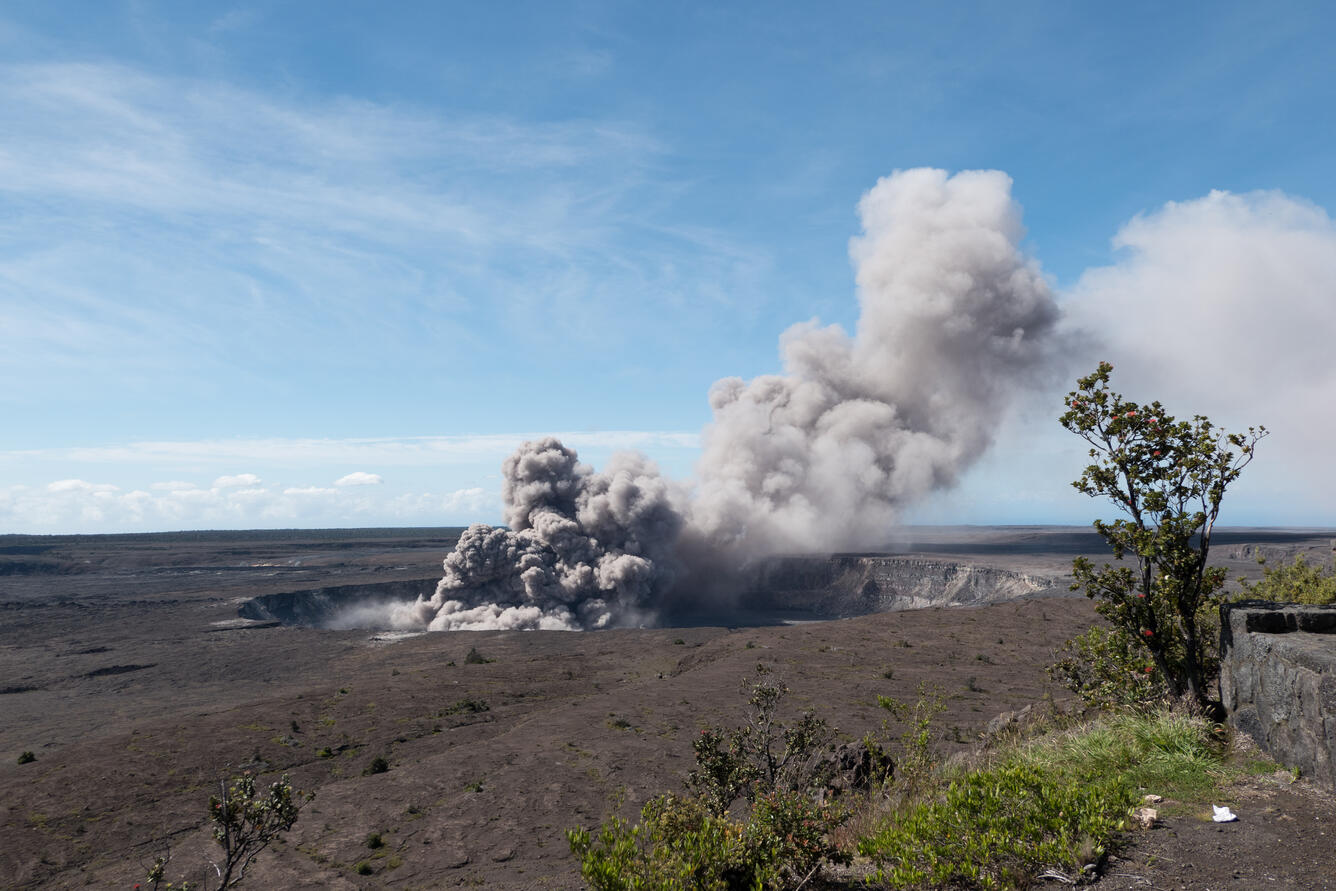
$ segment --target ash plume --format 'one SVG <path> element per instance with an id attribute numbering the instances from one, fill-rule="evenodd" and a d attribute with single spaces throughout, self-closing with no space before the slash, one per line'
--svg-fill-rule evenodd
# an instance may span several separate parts
<path id="1" fill-rule="evenodd" d="M 602 472 L 591 469 L 553 438 L 524 444 L 503 466 L 506 528 L 472 525 L 444 561 L 445 573 L 433 597 L 396 610 L 394 625 L 445 630 L 496 628 L 595 628 L 646 623 L 701 589 L 706 576 L 781 551 L 855 549 L 884 542 L 905 507 L 939 488 L 950 487 L 984 450 L 1012 395 L 1038 381 L 1056 356 L 1058 309 L 1037 264 L 1022 253 L 1020 209 L 1010 196 L 1011 179 L 1001 172 L 913 169 L 883 178 L 858 204 L 864 233 L 851 241 L 850 254 L 856 267 L 860 315 L 855 334 L 811 321 L 792 326 L 780 338 L 784 374 L 720 380 L 709 391 L 713 420 L 705 431 L 703 453 L 691 488 L 664 479 L 648 459 L 633 453 L 618 454 Z"/>
<path id="2" fill-rule="evenodd" d="M 552 437 L 523 444 L 503 465 L 506 529 L 477 524 L 469 527 L 444 562 L 444 575 L 432 597 L 396 610 L 395 627 L 425 626 L 430 630 L 535 629 L 590 629 L 652 620 L 664 591 L 671 589 L 682 568 L 675 549 L 684 524 L 683 491 L 661 475 L 653 462 L 636 452 L 617 453 L 601 473 L 577 461 L 576 453 Z"/>

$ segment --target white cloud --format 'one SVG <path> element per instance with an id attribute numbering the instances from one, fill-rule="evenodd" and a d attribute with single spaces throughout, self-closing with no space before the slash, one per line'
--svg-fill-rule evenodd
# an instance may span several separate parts
<path id="1" fill-rule="evenodd" d="M 278 526 L 330 527 L 335 526 L 439 526 L 498 520 L 499 494 L 476 486 L 442 494 L 429 491 L 387 492 L 381 487 L 348 487 L 236 485 L 230 486 L 134 489 L 127 491 L 113 484 L 67 479 L 40 486 L 18 485 L 0 488 L 0 532 L 42 533 L 153 531 L 211 528 L 262 528 Z"/>
<path id="2" fill-rule="evenodd" d="M 228 488 L 253 487 L 262 482 L 260 477 L 251 473 L 244 473 L 236 475 L 228 475 L 220 476 L 214 480 L 213 487 L 221 489 Z"/>
<path id="3" fill-rule="evenodd" d="M 150 489 L 157 491 L 168 491 L 192 489 L 197 488 L 194 483 L 183 481 L 162 481 L 150 484 Z"/>
<path id="4" fill-rule="evenodd" d="M 335 481 L 334 485 L 340 487 L 356 486 L 379 485 L 383 483 L 383 479 L 380 475 L 361 471 L 357 471 L 348 474 Z"/>
<path id="5" fill-rule="evenodd" d="M 52 460 L 93 463 L 133 463 L 192 466 L 202 462 L 265 462 L 307 466 L 314 463 L 361 463 L 400 466 L 423 466 L 496 459 L 497 463 L 523 442 L 551 434 L 577 450 L 696 450 L 699 446 L 699 433 L 689 432 L 623 431 L 575 431 L 383 438 L 320 439 L 315 438 L 202 440 L 198 441 L 148 441 L 114 445 L 0 452 L 0 458 Z"/>
<path id="6" fill-rule="evenodd" d="M 106 495 L 120 490 L 117 486 L 109 484 L 99 484 L 91 483 L 78 479 L 65 479 L 50 483 L 47 487 L 48 491 L 54 493 L 83 493 L 95 495 Z"/>
<path id="7" fill-rule="evenodd" d="M 475 512 L 481 512 L 487 507 L 489 495 L 485 490 L 479 487 L 473 487 L 452 492 L 443 499 L 442 506 L 445 511 L 450 512 L 462 511 Z"/>
<path id="8" fill-rule="evenodd" d="M 1169 203 L 1126 224 L 1113 241 L 1122 252 L 1116 264 L 1087 271 L 1068 295 L 1069 321 L 1094 335 L 1101 355 L 1090 357 L 1089 367 L 1102 358 L 1113 363 L 1115 389 L 1140 402 L 1159 398 L 1176 415 L 1204 414 L 1230 431 L 1261 423 L 1272 431 L 1236 488 L 1248 503 L 1269 509 L 1280 523 L 1288 506 L 1294 515 L 1317 516 L 1336 523 L 1336 464 L 1331 458 L 1336 429 L 1336 225 L 1322 209 L 1276 191 L 1235 194 L 1217 191 L 1197 200 Z"/>

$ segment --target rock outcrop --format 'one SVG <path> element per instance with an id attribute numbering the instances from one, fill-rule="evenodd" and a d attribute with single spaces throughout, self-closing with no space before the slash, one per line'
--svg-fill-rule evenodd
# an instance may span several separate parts
<path id="1" fill-rule="evenodd" d="M 968 605 L 1004 601 L 1042 593 L 1059 593 L 1062 587 L 1059 579 L 975 564 L 910 556 L 841 554 L 828 557 L 800 556 L 771 558 L 762 564 L 744 603 L 761 608 L 801 610 L 828 617 L 846 617 L 889 611 L 951 605 Z"/>
<path id="2" fill-rule="evenodd" d="M 1311 776 L 1329 788 L 1336 789 L 1336 606 L 1304 606 L 1256 601 L 1222 605 L 1221 696 L 1231 725 L 1255 739 L 1259 745 L 1276 759 Z"/>

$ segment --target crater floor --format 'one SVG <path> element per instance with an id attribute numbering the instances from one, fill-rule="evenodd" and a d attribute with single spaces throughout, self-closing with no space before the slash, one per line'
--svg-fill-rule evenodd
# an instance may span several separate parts
<path id="1" fill-rule="evenodd" d="M 790 706 L 815 709 L 852 738 L 880 726 L 877 694 L 912 700 L 923 681 L 947 695 L 943 745 L 964 748 L 992 716 L 1036 700 L 1049 690 L 1042 668 L 1056 645 L 1093 621 L 1093 610 L 1083 597 L 1029 599 L 970 608 L 937 608 L 791 626 L 677 628 L 599 632 L 474 632 L 397 637 L 361 631 L 334 632 L 238 621 L 238 605 L 260 593 L 430 578 L 458 530 L 354 530 L 337 532 L 217 533 L 168 536 L 0 537 L 0 838 L 0 885 L 8 887 L 131 887 L 158 853 L 171 846 L 172 876 L 201 868 L 211 850 L 203 815 L 211 787 L 232 771 L 288 772 L 298 786 L 318 793 L 285 843 L 260 858 L 256 887 L 403 887 L 580 888 L 564 839 L 565 827 L 597 823 L 621 801 L 626 812 L 656 793 L 680 788 L 700 726 L 736 721 L 744 701 L 741 682 L 758 661 L 774 666 L 794 690 Z M 1060 573 L 1075 553 L 1101 554 L 1094 537 L 1077 530 L 916 530 L 904 550 L 1038 574 Z M 1332 533 L 1232 530 L 1216 551 L 1232 569 L 1256 571 L 1255 551 L 1326 553 Z M 377 755 L 390 762 L 386 774 L 361 775 Z M 369 832 L 381 832 L 387 846 L 372 852 L 363 842 Z M 491 662 L 470 665 L 464 657 L 473 647 Z M 29 749 L 38 760 L 17 766 L 17 755 Z M 365 859 L 370 876 L 354 871 Z"/>

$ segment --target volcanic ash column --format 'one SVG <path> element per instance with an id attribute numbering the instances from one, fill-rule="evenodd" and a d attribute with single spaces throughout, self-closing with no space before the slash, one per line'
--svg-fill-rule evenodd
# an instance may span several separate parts
<path id="1" fill-rule="evenodd" d="M 396 611 L 396 625 L 440 630 L 498 628 L 594 628 L 651 622 L 659 609 L 679 598 L 673 586 L 777 552 L 853 549 L 883 543 L 906 505 L 949 485 L 984 451 L 1013 393 L 1038 381 L 1054 358 L 1058 309 L 1037 265 L 1020 251 L 1020 209 L 1010 197 L 1010 178 L 1000 172 L 914 169 L 883 178 L 859 203 L 864 234 L 851 240 L 861 313 L 855 335 L 813 321 L 794 325 L 780 339 L 785 374 L 720 380 L 709 393 L 713 413 L 691 499 L 641 455 L 620 454 L 597 473 L 553 438 L 526 444 L 503 464 L 506 529 L 474 525 L 445 560 L 445 574 L 432 598 Z"/>
<path id="2" fill-rule="evenodd" d="M 1037 265 L 1020 251 L 1020 209 L 1010 197 L 1010 178 L 998 171 L 964 172 L 949 178 L 942 170 L 914 169 L 883 178 L 859 203 L 864 234 L 851 241 L 861 312 L 855 336 L 810 322 L 793 326 L 780 339 L 786 375 L 718 381 L 710 395 L 715 421 L 707 430 L 692 521 L 712 539 L 749 555 L 786 551 L 852 549 L 884 543 L 902 508 L 934 490 L 954 485 L 962 471 L 983 453 L 1012 393 L 1036 381 L 1052 361 L 1058 309 Z"/>
<path id="3" fill-rule="evenodd" d="M 394 625 L 439 630 L 527 629 L 587 629 L 652 621 L 660 594 L 670 588 L 681 568 L 674 549 L 683 524 L 681 491 L 662 477 L 653 463 L 637 453 L 618 453 L 601 473 L 577 461 L 576 453 L 552 438 L 526 443 L 503 464 L 506 529 L 477 524 L 469 527 L 444 562 L 445 573 L 432 598 L 397 610 Z"/>

